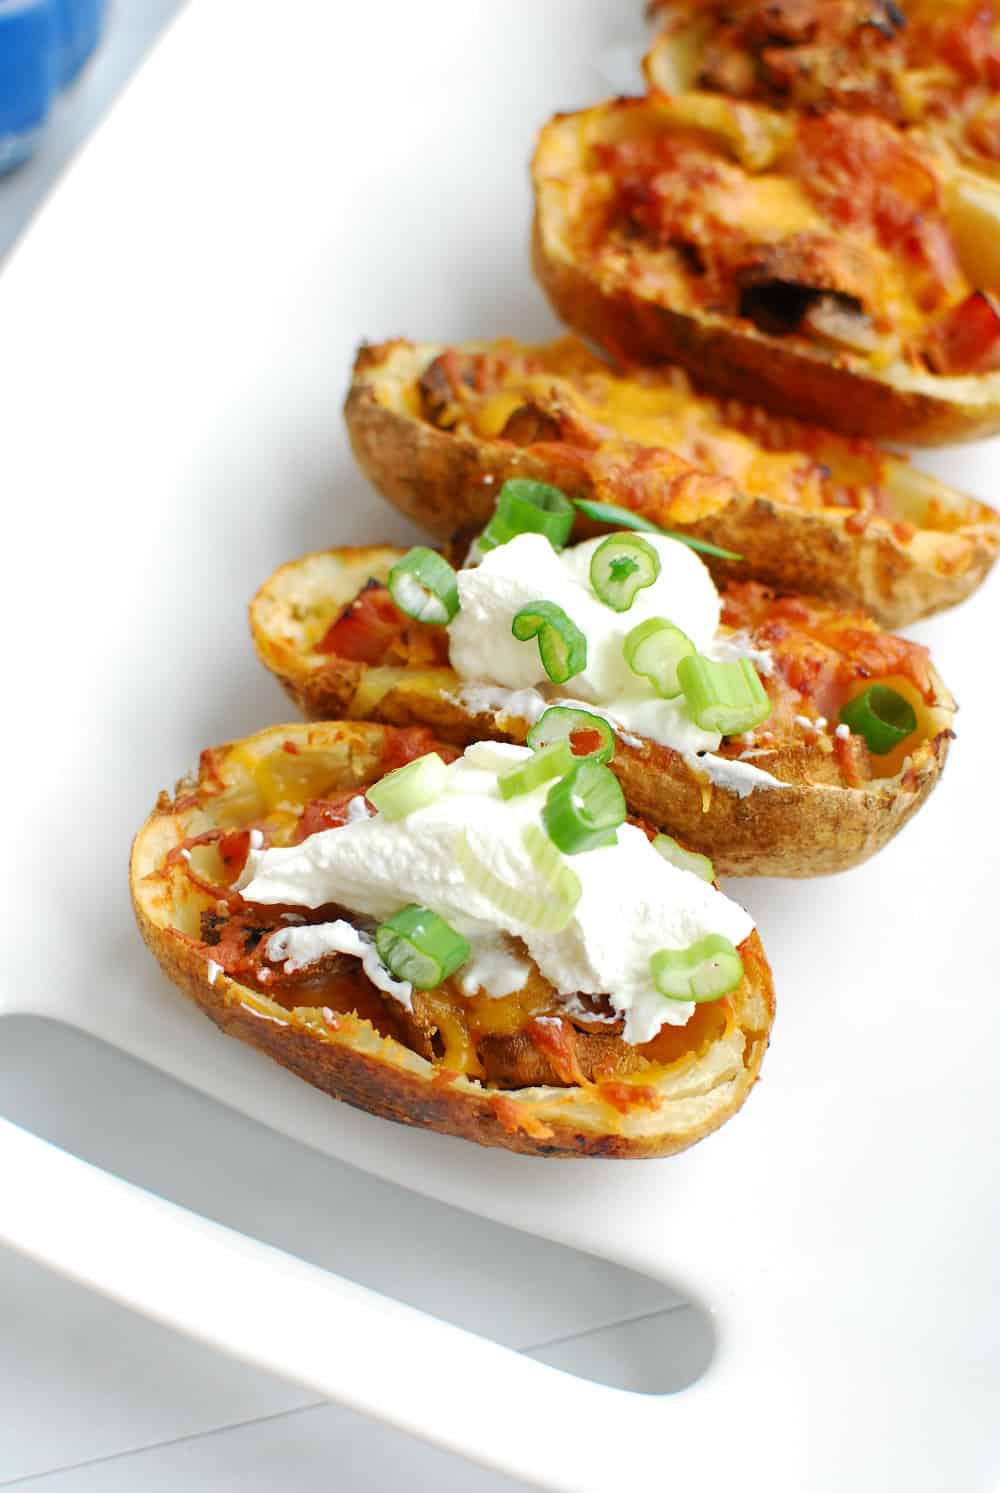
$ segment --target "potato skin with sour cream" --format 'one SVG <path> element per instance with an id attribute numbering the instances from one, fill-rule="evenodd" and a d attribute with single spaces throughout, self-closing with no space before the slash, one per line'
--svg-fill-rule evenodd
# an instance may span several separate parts
<path id="1" fill-rule="evenodd" d="M 133 844 L 129 882 L 140 932 L 166 973 L 226 1034 L 239 1037 L 323 1091 L 372 1114 L 524 1154 L 636 1158 L 672 1155 L 712 1132 L 739 1108 L 757 1077 L 773 1019 L 774 1000 L 770 972 L 756 932 L 741 945 L 745 979 L 719 1007 L 720 1022 L 693 1028 L 686 1051 L 678 1028 L 670 1029 L 665 1061 L 576 1083 L 507 1087 L 510 1075 L 497 1074 L 503 1088 L 451 1070 L 380 1026 L 386 1001 L 376 1003 L 356 980 L 334 1008 L 326 1002 L 337 997 L 333 987 L 273 983 L 273 994 L 242 968 L 226 974 L 218 945 L 203 941 L 204 918 L 220 917 L 238 901 L 232 887 L 243 861 L 232 840 L 251 831 L 292 839 L 307 799 L 332 803 L 361 794 L 393 761 L 429 747 L 428 737 L 368 723 L 330 722 L 280 726 L 203 753 L 198 777 L 179 782 L 174 798 L 164 793 Z"/>
<path id="2" fill-rule="evenodd" d="M 743 797 L 696 774 L 679 753 L 640 738 L 618 738 L 613 768 L 623 787 L 631 811 L 711 857 L 720 875 L 810 876 L 842 871 L 863 862 L 891 840 L 932 792 L 946 760 L 955 708 L 951 696 L 928 661 L 921 677 L 926 696 L 893 672 L 910 649 L 918 661 L 923 651 L 879 631 L 869 620 L 805 598 L 773 598 L 765 588 L 751 586 L 723 590 L 724 616 L 753 636 L 771 617 L 783 639 L 771 628 L 766 646 L 797 650 L 788 667 L 807 684 L 824 649 L 795 623 L 795 606 L 859 635 L 852 641 L 859 669 L 874 679 L 891 675 L 917 709 L 920 737 L 909 752 L 871 759 L 862 739 L 820 735 L 797 727 L 789 709 L 781 712 L 787 729 L 771 751 L 750 760 L 781 780 L 781 788 L 757 789 Z M 447 639 L 440 630 L 413 624 L 389 646 L 383 662 L 365 662 L 318 650 L 333 623 L 360 593 L 373 598 L 403 551 L 388 546 L 320 551 L 281 567 L 262 587 L 250 606 L 251 629 L 259 657 L 306 716 L 315 719 L 346 717 L 430 726 L 440 738 L 460 746 L 485 738 L 523 742 L 532 721 L 501 709 L 475 710 L 462 703 L 462 682 L 447 663 Z M 881 640 L 904 651 L 879 665 Z"/>

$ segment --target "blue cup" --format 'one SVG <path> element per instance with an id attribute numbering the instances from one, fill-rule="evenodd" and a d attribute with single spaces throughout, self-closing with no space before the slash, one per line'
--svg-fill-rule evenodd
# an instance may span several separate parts
<path id="1" fill-rule="evenodd" d="M 106 0 L 54 0 L 58 53 L 58 80 L 60 88 L 65 88 L 74 82 L 85 64 L 96 49 L 102 32 L 106 10 Z"/>
<path id="2" fill-rule="evenodd" d="M 40 141 L 58 87 L 57 32 L 53 0 L 0 0 L 0 174 L 12 170 L 30 156 Z"/>

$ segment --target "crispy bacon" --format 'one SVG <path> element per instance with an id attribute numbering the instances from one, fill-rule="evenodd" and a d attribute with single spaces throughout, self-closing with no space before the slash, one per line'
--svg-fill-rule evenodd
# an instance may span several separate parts
<path id="1" fill-rule="evenodd" d="M 526 1025 L 525 1032 L 532 1044 L 548 1058 L 561 1083 L 570 1086 L 584 1086 L 587 1081 L 581 1069 L 576 1049 L 576 1034 L 571 1024 L 561 1017 L 535 1018 Z"/>
<path id="2" fill-rule="evenodd" d="M 297 844 L 314 834 L 325 830 L 342 826 L 348 822 L 347 808 L 350 802 L 359 796 L 359 789 L 353 788 L 330 798 L 312 800 L 305 807 L 300 815 L 298 824 L 291 842 Z"/>
<path id="3" fill-rule="evenodd" d="M 928 702 L 935 698 L 927 647 L 882 631 L 860 611 L 843 611 L 819 600 L 800 597 L 776 597 L 767 587 L 755 582 L 731 584 L 723 593 L 723 620 L 728 626 L 749 632 L 757 646 L 770 650 L 778 673 L 765 683 L 779 710 L 782 684 L 795 695 L 788 703 L 790 715 L 805 701 L 818 713 L 833 719 L 857 682 L 899 676 L 909 680 Z"/>
<path id="4" fill-rule="evenodd" d="M 431 751 L 435 751 L 447 762 L 455 761 L 460 754 L 458 749 L 436 741 L 432 729 L 423 725 L 399 728 L 393 728 L 386 733 L 380 767 L 380 775 L 390 772 Z"/>
<path id="5" fill-rule="evenodd" d="M 369 580 L 366 585 L 333 622 L 320 642 L 315 645 L 315 652 L 336 655 L 341 658 L 370 665 L 382 664 L 391 645 L 403 636 L 407 621 L 396 607 L 386 587 L 375 580 Z"/>

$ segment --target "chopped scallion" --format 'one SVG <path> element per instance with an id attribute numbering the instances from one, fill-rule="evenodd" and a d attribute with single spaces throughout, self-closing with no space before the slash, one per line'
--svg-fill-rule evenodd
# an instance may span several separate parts
<path id="1" fill-rule="evenodd" d="M 874 684 L 843 706 L 838 718 L 855 733 L 863 737 L 874 755 L 884 755 L 891 751 L 917 729 L 917 718 L 912 706 L 900 693 L 885 685 Z"/>
<path id="2" fill-rule="evenodd" d="M 548 835 L 558 850 L 571 855 L 617 843 L 617 829 L 626 819 L 626 804 L 620 784 L 609 768 L 589 759 L 584 759 L 550 789 L 543 812 L 543 819 Z"/>
<path id="3" fill-rule="evenodd" d="M 608 537 L 595 549 L 590 566 L 590 583 L 599 600 L 617 612 L 624 612 L 630 609 L 639 591 L 653 584 L 660 574 L 661 562 L 656 549 L 638 534 L 616 534 Z"/>
<path id="4" fill-rule="evenodd" d="M 650 969 L 653 982 L 660 994 L 669 999 L 680 1001 L 707 1002 L 716 1000 L 734 990 L 743 978 L 742 960 L 732 943 L 721 935 L 711 933 L 682 950 L 662 950 L 651 956 Z"/>
<path id="5" fill-rule="evenodd" d="M 674 698 L 682 692 L 677 673 L 677 667 L 681 659 L 695 652 L 694 645 L 685 633 L 665 618 L 651 618 L 632 629 L 625 638 L 623 651 L 626 662 L 632 671 L 650 682 L 658 695 L 666 699 Z"/>
<path id="6" fill-rule="evenodd" d="M 395 821 L 436 800 L 443 790 L 447 777 L 447 766 L 437 753 L 428 753 L 391 772 L 366 791 L 367 798 L 387 821 Z"/>
<path id="7" fill-rule="evenodd" d="M 436 625 L 444 625 L 451 621 L 459 609 L 459 597 L 456 572 L 446 559 L 434 550 L 424 546 L 415 546 L 389 572 L 388 587 L 394 603 L 405 614 L 419 621 Z"/>
<path id="8" fill-rule="evenodd" d="M 556 550 L 561 550 L 568 540 L 575 517 L 574 505 L 560 490 L 547 484 L 527 479 L 510 479 L 501 486 L 494 514 L 479 539 L 480 551 L 486 552 L 507 542 L 520 534 L 530 532 L 543 534 Z"/>
<path id="9" fill-rule="evenodd" d="M 424 906 L 410 903 L 377 927 L 375 934 L 376 950 L 382 962 L 395 978 L 409 983 L 419 990 L 434 989 L 469 959 L 470 949 L 468 942 L 437 914 Z"/>
<path id="10" fill-rule="evenodd" d="M 587 643 L 585 635 L 558 605 L 540 599 L 520 610 L 513 619 L 511 631 L 516 640 L 524 642 L 537 637 L 541 663 L 549 679 L 556 683 L 563 683 L 586 668 L 587 660 Z"/>
<path id="11" fill-rule="evenodd" d="M 749 659 L 741 658 L 733 662 L 717 662 L 695 652 L 680 659 L 677 665 L 677 675 L 692 719 L 705 730 L 718 732 L 723 736 L 739 734 L 760 724 L 771 714 L 772 706 L 755 667 Z"/>

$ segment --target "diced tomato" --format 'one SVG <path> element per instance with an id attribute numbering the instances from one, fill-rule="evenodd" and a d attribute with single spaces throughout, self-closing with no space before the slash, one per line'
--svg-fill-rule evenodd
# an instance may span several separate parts
<path id="1" fill-rule="evenodd" d="M 406 624 L 405 619 L 395 606 L 386 587 L 371 580 L 354 600 L 341 613 L 315 648 L 316 652 L 336 655 L 346 660 L 372 665 L 380 665 L 391 645 L 402 636 Z"/>
<path id="2" fill-rule="evenodd" d="M 938 374 L 964 374 L 983 373 L 1000 369 L 1000 304 L 993 296 L 981 291 L 975 291 L 943 317 L 933 328 L 927 352 L 928 361 Z"/>

